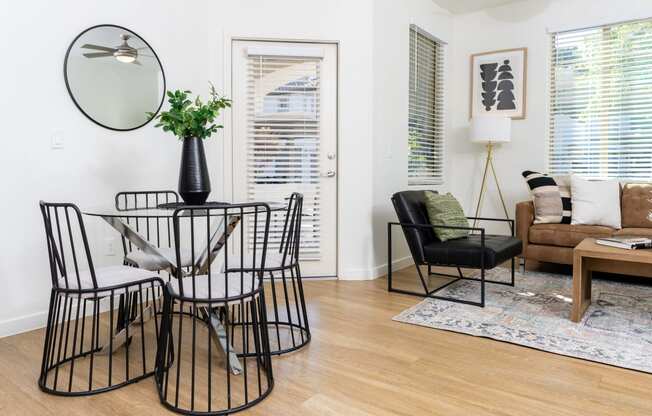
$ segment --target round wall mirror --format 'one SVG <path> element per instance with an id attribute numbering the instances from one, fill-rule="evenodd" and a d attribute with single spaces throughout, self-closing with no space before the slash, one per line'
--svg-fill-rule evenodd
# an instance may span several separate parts
<path id="1" fill-rule="evenodd" d="M 160 109 L 164 99 L 166 89 L 164 72 L 160 60 L 149 44 L 133 31 L 114 25 L 98 25 L 85 30 L 74 39 L 67 51 L 64 64 L 64 75 L 67 88 L 76 106 L 92 121 L 108 129 L 124 131 L 136 129 L 147 124 Z"/>

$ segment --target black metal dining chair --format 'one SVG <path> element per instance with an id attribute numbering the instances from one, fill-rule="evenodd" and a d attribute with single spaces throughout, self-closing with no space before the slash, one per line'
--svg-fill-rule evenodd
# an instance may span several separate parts
<path id="1" fill-rule="evenodd" d="M 273 379 L 264 290 L 262 282 L 267 249 L 271 212 L 268 204 L 222 204 L 211 203 L 200 206 L 179 207 L 174 213 L 173 224 L 177 261 L 185 248 L 190 250 L 193 267 L 187 272 L 178 267 L 175 278 L 167 286 L 157 364 L 156 382 L 161 403 L 169 409 L 183 414 L 224 415 L 252 407 L 265 398 L 273 389 Z M 236 255 L 240 264 L 253 264 L 251 270 L 233 271 L 228 267 Z M 224 269 L 216 263 L 224 262 Z"/>
<path id="2" fill-rule="evenodd" d="M 145 270 L 124 266 L 94 267 L 83 219 L 78 207 L 70 203 L 49 203 L 41 201 L 40 208 L 44 222 L 52 285 L 38 386 L 46 393 L 70 396 L 89 395 L 113 390 L 138 381 L 153 374 L 159 328 L 157 293 L 164 283 L 158 276 Z M 120 297 L 126 297 L 127 301 L 116 306 Z"/>
<path id="3" fill-rule="evenodd" d="M 292 193 L 288 200 L 288 205 L 284 216 L 275 220 L 282 223 L 282 232 L 273 243 L 278 246 L 278 250 L 268 250 L 265 262 L 264 273 L 270 284 L 271 302 L 268 318 L 270 333 L 270 346 L 272 355 L 278 355 L 298 350 L 309 343 L 311 336 L 304 294 L 299 258 L 301 235 L 301 222 L 303 211 L 303 195 L 299 193 Z M 242 269 L 251 271 L 251 265 L 241 266 L 237 257 L 231 266 L 231 270 L 236 271 Z"/>
<path id="4" fill-rule="evenodd" d="M 173 190 L 161 190 L 159 191 L 123 191 L 115 194 L 115 206 L 118 211 L 124 211 L 123 222 L 154 244 L 167 258 L 174 258 L 175 252 L 173 245 L 173 234 L 171 217 L 140 217 L 128 216 L 131 210 L 155 208 L 164 205 L 180 204 L 180 196 Z M 132 243 L 123 236 L 122 241 L 124 256 L 124 264 L 152 271 L 161 271 L 169 269 L 170 264 L 157 256 L 152 255 L 134 247 Z M 183 253 L 181 267 L 189 267 L 191 263 L 187 249 Z"/>

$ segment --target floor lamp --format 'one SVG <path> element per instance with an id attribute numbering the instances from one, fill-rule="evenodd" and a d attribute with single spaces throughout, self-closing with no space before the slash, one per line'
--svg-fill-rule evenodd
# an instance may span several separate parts
<path id="1" fill-rule="evenodd" d="M 491 116 L 478 116 L 471 119 L 470 138 L 471 142 L 476 143 L 481 143 L 486 145 L 487 153 L 484 169 L 483 177 L 475 213 L 475 218 L 479 217 L 484 196 L 486 192 L 487 178 L 490 169 L 493 176 L 504 211 L 506 219 L 510 219 L 505 202 L 496 173 L 493 162 L 493 154 L 496 143 L 502 143 L 509 142 L 511 137 L 511 118 Z M 473 227 L 475 227 L 477 220 L 474 220 Z"/>

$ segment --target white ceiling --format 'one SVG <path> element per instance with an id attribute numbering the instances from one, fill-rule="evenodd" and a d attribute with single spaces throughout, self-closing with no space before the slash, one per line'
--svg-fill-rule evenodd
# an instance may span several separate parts
<path id="1" fill-rule="evenodd" d="M 523 0 L 432 0 L 437 4 L 442 7 L 455 14 L 467 13 L 511 3 Z"/>

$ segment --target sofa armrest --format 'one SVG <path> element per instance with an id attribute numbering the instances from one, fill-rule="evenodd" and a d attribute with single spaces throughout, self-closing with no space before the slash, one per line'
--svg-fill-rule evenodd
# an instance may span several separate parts
<path id="1" fill-rule="evenodd" d="M 516 235 L 522 242 L 522 257 L 525 257 L 526 250 L 528 243 L 529 229 L 534 221 L 534 206 L 532 201 L 524 201 L 516 204 Z"/>

